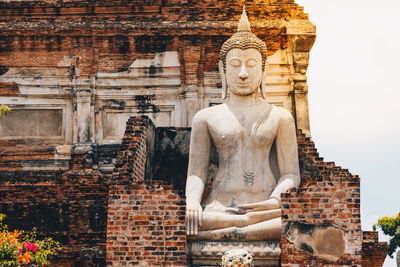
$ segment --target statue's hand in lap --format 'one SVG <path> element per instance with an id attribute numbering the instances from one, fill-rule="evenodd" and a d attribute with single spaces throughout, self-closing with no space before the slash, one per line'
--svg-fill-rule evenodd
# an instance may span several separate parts
<path id="1" fill-rule="evenodd" d="M 238 205 L 238 208 L 227 208 L 226 207 L 225 212 L 231 212 L 237 214 L 245 214 L 251 212 L 269 210 L 279 209 L 280 207 L 280 203 L 277 199 L 273 198 L 267 200 L 248 204 L 242 204 Z"/>

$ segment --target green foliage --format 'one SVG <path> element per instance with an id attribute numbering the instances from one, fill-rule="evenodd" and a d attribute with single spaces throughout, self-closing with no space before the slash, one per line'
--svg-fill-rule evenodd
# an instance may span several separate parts
<path id="1" fill-rule="evenodd" d="M 3 221 L 6 216 L 5 214 L 0 213 L 0 231 L 3 232 L 8 230 L 8 226 L 4 224 L 3 225 Z"/>
<path id="2" fill-rule="evenodd" d="M 30 233 L 23 234 L 25 233 L 23 231 L 15 230 L 11 233 L 8 229 L 8 226 L 2 223 L 6 215 L 0 213 L 0 266 L 8 267 L 33 266 L 39 266 L 44 267 L 49 264 L 49 256 L 53 255 L 62 249 L 59 242 L 55 241 L 51 238 L 46 238 L 42 240 L 38 239 L 35 227 Z"/>
<path id="3" fill-rule="evenodd" d="M 394 217 L 383 217 L 378 219 L 378 223 L 373 225 L 373 229 L 376 230 L 379 226 L 383 232 L 384 234 L 389 236 L 391 237 L 389 241 L 388 248 L 388 255 L 392 258 L 397 248 L 400 248 L 400 212 Z"/>
<path id="4" fill-rule="evenodd" d="M 7 115 L 11 110 L 9 107 L 4 105 L 0 105 L 0 117 L 4 117 L 7 116 Z"/>

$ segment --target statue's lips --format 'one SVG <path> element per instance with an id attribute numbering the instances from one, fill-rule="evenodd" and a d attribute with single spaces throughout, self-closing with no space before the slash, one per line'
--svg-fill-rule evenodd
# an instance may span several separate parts
<path id="1" fill-rule="evenodd" d="M 250 84 L 250 82 L 246 83 L 236 83 L 237 86 L 243 88 L 245 88 L 249 86 Z"/>

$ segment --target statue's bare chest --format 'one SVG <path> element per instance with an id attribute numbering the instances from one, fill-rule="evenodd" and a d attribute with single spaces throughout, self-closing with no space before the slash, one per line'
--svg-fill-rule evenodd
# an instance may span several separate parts
<path id="1" fill-rule="evenodd" d="M 226 112 L 217 113 L 208 120 L 208 129 L 211 137 L 214 143 L 217 147 L 231 146 L 235 146 L 241 143 L 246 143 L 249 145 L 255 145 L 260 146 L 271 145 L 273 142 L 277 132 L 279 121 L 276 117 L 273 111 L 266 109 L 259 108 L 259 109 L 253 112 L 249 111 L 249 114 L 235 114 L 228 109 L 223 110 Z"/>

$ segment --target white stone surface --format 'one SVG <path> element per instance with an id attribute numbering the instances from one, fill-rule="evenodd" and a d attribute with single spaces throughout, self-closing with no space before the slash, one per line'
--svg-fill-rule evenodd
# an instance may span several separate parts
<path id="1" fill-rule="evenodd" d="M 197 113 L 193 120 L 186 191 L 187 234 L 195 239 L 204 240 L 263 240 L 280 239 L 281 224 L 280 195 L 289 189 L 300 185 L 300 179 L 296 137 L 294 121 L 290 113 L 285 109 L 271 105 L 266 99 L 261 98 L 257 92 L 266 88 L 266 76 L 262 69 L 262 57 L 260 52 L 254 48 L 240 49 L 234 47 L 229 50 L 226 56 L 226 73 L 221 63 L 220 70 L 223 88 L 226 83 L 229 94 L 226 103 L 203 109 Z M 203 198 L 207 183 L 210 150 L 213 143 L 216 147 L 219 158 L 219 169 L 208 194 Z M 269 161 L 270 150 L 274 144 L 276 149 L 279 177 L 275 177 Z M 242 20 L 247 18 L 242 14 Z"/>

